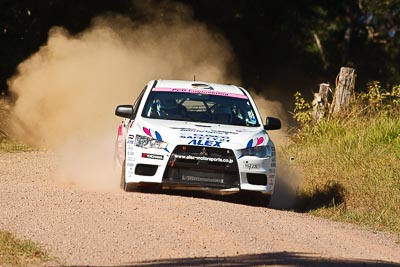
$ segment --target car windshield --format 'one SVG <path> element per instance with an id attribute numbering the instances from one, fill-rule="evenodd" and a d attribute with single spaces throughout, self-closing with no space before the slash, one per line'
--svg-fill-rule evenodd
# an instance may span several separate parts
<path id="1" fill-rule="evenodd" d="M 247 96 L 243 95 L 228 94 L 216 92 L 210 93 L 204 93 L 160 91 L 156 88 L 151 91 L 143 109 L 142 116 L 146 118 L 150 118 L 168 120 L 176 120 L 198 122 L 212 123 L 244 126 L 255 127 L 260 126 L 252 105 Z"/>

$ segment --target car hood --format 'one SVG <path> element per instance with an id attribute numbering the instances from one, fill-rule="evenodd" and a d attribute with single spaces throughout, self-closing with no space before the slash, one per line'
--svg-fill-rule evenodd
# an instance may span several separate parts
<path id="1" fill-rule="evenodd" d="M 194 145 L 216 147 L 236 149 L 242 149 L 267 144 L 269 140 L 268 134 L 266 132 L 262 127 L 247 127 L 205 123 L 200 123 L 184 121 L 161 120 L 155 119 L 142 119 L 135 124 L 136 128 L 134 132 L 138 134 L 142 133 L 142 134 L 165 142 L 173 146 L 185 144 L 190 145 Z"/>

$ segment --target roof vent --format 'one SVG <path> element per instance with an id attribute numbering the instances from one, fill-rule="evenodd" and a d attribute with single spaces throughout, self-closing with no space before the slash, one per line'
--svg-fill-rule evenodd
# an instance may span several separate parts
<path id="1" fill-rule="evenodd" d="M 191 84 L 193 88 L 209 89 L 211 86 L 209 84 L 201 83 L 193 83 Z"/>

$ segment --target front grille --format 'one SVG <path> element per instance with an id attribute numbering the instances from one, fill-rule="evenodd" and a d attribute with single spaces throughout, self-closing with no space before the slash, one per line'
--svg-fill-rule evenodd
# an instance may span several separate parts
<path id="1" fill-rule="evenodd" d="M 163 183 L 185 185 L 221 188 L 226 188 L 239 187 L 239 175 L 237 162 L 233 151 L 229 149 L 197 146 L 184 146 L 177 146 L 171 155 L 163 177 Z"/>

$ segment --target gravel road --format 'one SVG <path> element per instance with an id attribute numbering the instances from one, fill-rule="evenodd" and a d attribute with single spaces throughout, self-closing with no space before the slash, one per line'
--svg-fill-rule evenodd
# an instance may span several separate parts
<path id="1" fill-rule="evenodd" d="M 261 266 L 265 265 L 284 266 L 363 266 L 367 263 L 379 266 L 400 266 L 400 241 L 397 237 L 378 232 L 367 231 L 353 225 L 334 222 L 299 213 L 249 206 L 200 195 L 196 196 L 173 194 L 127 193 L 118 190 L 102 191 L 87 190 L 78 186 L 57 181 L 54 174 L 59 160 L 55 154 L 44 152 L 30 152 L 28 153 L 0 153 L 0 229 L 10 231 L 21 237 L 28 238 L 40 244 L 56 258 L 59 265 L 156 266 L 229 266 Z"/>

